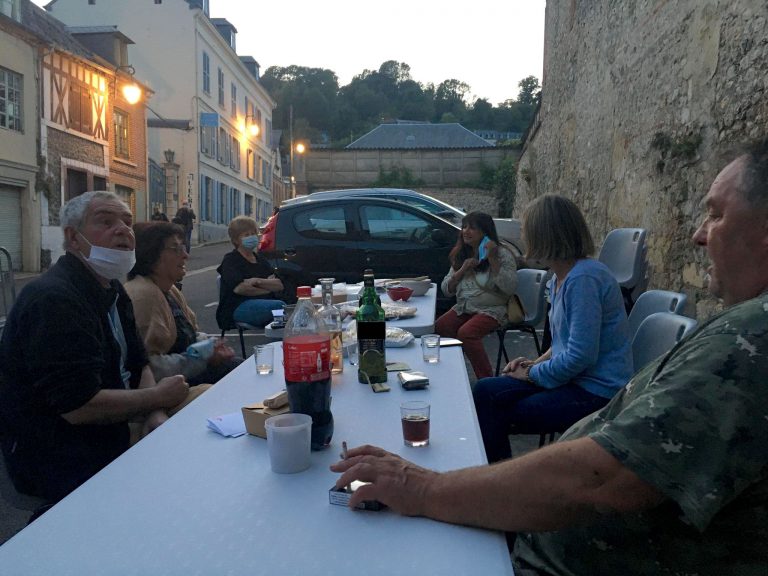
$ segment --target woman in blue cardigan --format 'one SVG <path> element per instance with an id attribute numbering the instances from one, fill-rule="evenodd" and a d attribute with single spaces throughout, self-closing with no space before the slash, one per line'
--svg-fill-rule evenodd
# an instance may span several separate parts
<path id="1" fill-rule="evenodd" d="M 472 392 L 489 462 L 511 457 L 508 435 L 512 432 L 539 433 L 564 430 L 577 421 L 604 406 L 629 380 L 632 374 L 632 358 L 627 318 L 619 286 L 608 267 L 589 257 L 594 251 L 594 244 L 583 215 L 573 202 L 561 196 L 545 195 L 533 201 L 525 210 L 523 230 L 528 249 L 527 257 L 544 262 L 554 274 L 549 283 L 551 306 L 549 317 L 552 334 L 552 347 L 534 361 L 520 356 L 505 365 L 502 376 L 480 379 Z"/>

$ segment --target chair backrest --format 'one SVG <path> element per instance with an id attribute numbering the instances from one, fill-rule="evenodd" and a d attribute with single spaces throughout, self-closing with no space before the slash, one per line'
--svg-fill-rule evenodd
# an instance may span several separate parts
<path id="1" fill-rule="evenodd" d="M 598 257 L 599 261 L 603 263 L 611 270 L 620 286 L 627 289 L 632 289 L 640 282 L 645 271 L 645 244 L 646 230 L 641 228 L 618 228 L 609 232 L 604 241 Z"/>
<path id="2" fill-rule="evenodd" d="M 647 364 L 670 350 L 687 334 L 697 326 L 697 320 L 668 312 L 658 312 L 650 315 L 642 321 L 632 342 L 633 363 L 635 373 L 644 368 Z"/>
<path id="3" fill-rule="evenodd" d="M 651 314 L 658 312 L 669 312 L 675 314 L 681 314 L 685 306 L 688 297 L 684 293 L 662 290 L 649 290 L 640 295 L 634 305 L 628 319 L 631 337 L 635 334 L 642 321 Z"/>
<path id="4" fill-rule="evenodd" d="M 546 282 L 548 274 L 545 270 L 525 268 L 517 271 L 517 294 L 522 302 L 525 313 L 525 323 L 534 326 L 538 325 L 544 318 L 546 312 L 545 299 Z"/>
<path id="5" fill-rule="evenodd" d="M 5 326 L 7 316 L 16 299 L 16 294 L 12 259 L 10 254 L 6 248 L 0 247 L 0 336 Z"/>

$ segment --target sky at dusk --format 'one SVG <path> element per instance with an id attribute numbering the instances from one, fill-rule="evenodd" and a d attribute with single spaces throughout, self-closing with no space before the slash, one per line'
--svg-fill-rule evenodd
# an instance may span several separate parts
<path id="1" fill-rule="evenodd" d="M 268 67 L 296 65 L 331 69 L 337 74 L 340 85 L 345 85 L 364 70 L 377 70 L 384 61 L 393 60 L 410 65 L 412 79 L 422 83 L 438 84 L 447 79 L 457 79 L 470 85 L 469 103 L 477 97 L 488 99 L 494 105 L 518 95 L 518 81 L 531 74 L 542 79 L 545 0 L 478 0 L 462 3 L 439 0 L 390 0 L 378 2 L 354 0 L 293 0 L 289 2 L 264 2 L 252 0 L 210 0 L 210 16 L 227 18 L 237 29 L 237 54 L 254 56 L 264 72 Z M 50 0 L 33 0 L 37 4 L 43 6 Z M 135 2 L 148 0 L 122 0 Z"/>

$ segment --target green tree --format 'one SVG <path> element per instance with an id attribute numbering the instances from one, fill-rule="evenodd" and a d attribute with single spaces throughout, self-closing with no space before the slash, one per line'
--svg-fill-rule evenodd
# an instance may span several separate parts
<path id="1" fill-rule="evenodd" d="M 452 117 L 460 121 L 465 116 L 467 108 L 465 98 L 470 89 L 469 85 L 456 79 L 448 79 L 439 84 L 435 93 L 435 118 L 442 119 L 444 115 L 450 113 Z"/>
<path id="2" fill-rule="evenodd" d="M 517 100 L 520 104 L 534 105 L 538 102 L 540 91 L 540 87 L 538 79 L 532 75 L 520 80 L 518 86 L 520 89 Z"/>

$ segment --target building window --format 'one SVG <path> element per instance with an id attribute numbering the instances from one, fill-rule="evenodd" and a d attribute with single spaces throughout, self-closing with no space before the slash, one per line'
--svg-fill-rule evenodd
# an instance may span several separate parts
<path id="1" fill-rule="evenodd" d="M 22 117 L 22 76 L 4 68 L 0 67 L 0 127 L 9 129 L 21 132 L 23 130 Z"/>
<path id="2" fill-rule="evenodd" d="M 225 103 L 224 90 L 224 74 L 221 68 L 218 68 L 218 100 L 220 107 L 224 107 Z"/>
<path id="3" fill-rule="evenodd" d="M 212 158 L 216 158 L 216 140 L 217 128 L 213 126 L 201 126 L 201 152 L 206 156 Z"/>
<path id="4" fill-rule="evenodd" d="M 211 178 L 207 176 L 202 176 L 200 180 L 201 187 L 200 196 L 201 194 L 200 202 L 201 220 L 212 221 L 213 190 L 213 182 Z"/>
<path id="5" fill-rule="evenodd" d="M 203 51 L 203 90 L 206 94 L 210 94 L 210 59 L 207 53 Z"/>
<path id="6" fill-rule="evenodd" d="M 233 82 L 231 85 L 231 117 L 237 117 L 237 87 Z"/>
<path id="7" fill-rule="evenodd" d="M 230 167 L 237 172 L 240 172 L 241 165 L 240 150 L 240 142 L 238 138 L 232 135 L 231 144 L 231 148 Z"/>
<path id="8" fill-rule="evenodd" d="M 253 208 L 253 196 L 246 194 L 244 196 L 244 215 L 249 216 L 253 216 L 252 210 Z"/>
<path id="9" fill-rule="evenodd" d="M 91 95 L 88 87 L 79 85 L 74 83 L 70 83 L 69 104 L 69 128 L 89 135 L 92 135 L 92 116 Z"/>
<path id="10" fill-rule="evenodd" d="M 253 180 L 255 179 L 255 157 L 253 149 L 247 149 L 247 156 L 246 175 L 248 179 Z"/>
<path id="11" fill-rule="evenodd" d="M 221 164 L 225 165 L 229 165 L 230 161 L 230 150 L 231 152 L 230 138 L 228 134 L 224 128 L 219 128 L 218 151 L 218 160 Z"/>
<path id="12" fill-rule="evenodd" d="M 231 218 L 227 218 L 227 193 L 228 189 L 227 185 L 223 183 L 219 183 L 219 204 L 218 208 L 219 208 L 218 214 L 217 223 L 222 224 L 231 220 Z"/>
<path id="13" fill-rule="evenodd" d="M 114 123 L 115 145 L 115 156 L 127 159 L 130 157 L 129 140 L 129 116 L 121 110 L 115 109 L 113 115 Z"/>

